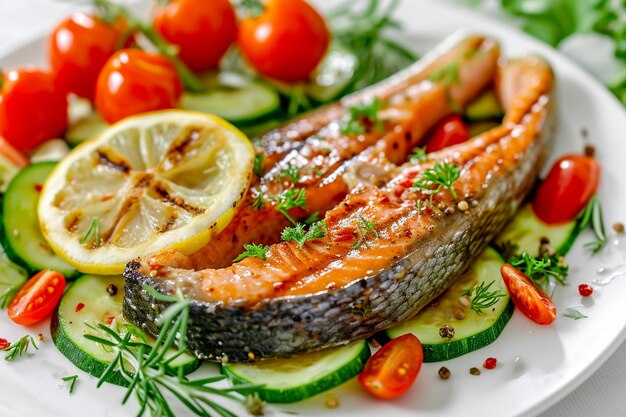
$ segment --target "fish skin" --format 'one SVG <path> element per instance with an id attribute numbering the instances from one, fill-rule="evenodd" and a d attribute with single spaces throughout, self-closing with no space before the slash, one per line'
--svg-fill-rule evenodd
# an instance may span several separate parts
<path id="1" fill-rule="evenodd" d="M 434 228 L 423 235 L 415 248 L 384 269 L 352 280 L 346 285 L 322 291 L 263 299 L 252 304 L 248 302 L 211 302 L 192 300 L 188 334 L 189 346 L 198 357 L 217 360 L 248 361 L 250 351 L 258 359 L 290 356 L 297 353 L 340 345 L 352 340 L 365 338 L 378 331 L 409 318 L 442 292 L 481 253 L 484 248 L 509 221 L 531 189 L 547 152 L 547 134 L 550 130 L 552 74 L 547 64 L 535 58 L 510 62 L 502 71 L 504 75 L 497 80 L 500 97 L 506 97 L 507 112 L 502 126 L 470 141 L 432 154 L 432 160 L 463 161 L 464 173 L 455 188 L 458 194 L 473 200 L 470 216 L 456 210 L 433 220 Z M 143 285 L 150 285 L 165 293 L 171 292 L 173 283 L 153 280 L 149 275 L 140 273 L 142 266 L 137 262 L 130 262 L 126 271 L 125 317 L 154 335 L 159 331 L 154 322 L 166 305 L 155 300 L 143 290 Z M 392 188 L 425 169 L 428 164 L 398 168 L 399 176 L 386 186 Z M 518 69 L 529 71 L 521 86 L 509 75 Z M 369 306 L 368 314 L 354 310 L 356 306 Z M 404 221 L 417 223 L 414 217 L 403 217 Z"/>

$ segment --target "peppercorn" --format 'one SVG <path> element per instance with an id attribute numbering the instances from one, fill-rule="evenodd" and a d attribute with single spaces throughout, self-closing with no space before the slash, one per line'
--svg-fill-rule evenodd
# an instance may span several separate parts
<path id="1" fill-rule="evenodd" d="M 340 404 L 338 399 L 336 397 L 332 396 L 326 399 L 325 406 L 332 409 L 339 407 Z"/>
<path id="2" fill-rule="evenodd" d="M 593 288 L 590 286 L 586 284 L 582 284 L 578 286 L 578 288 L 579 294 L 583 297 L 587 297 L 591 296 L 593 292 Z"/>
<path id="3" fill-rule="evenodd" d="M 444 380 L 448 380 L 451 375 L 451 373 L 450 371 L 447 367 L 443 366 L 439 369 L 438 373 L 439 377 Z"/>
<path id="4" fill-rule="evenodd" d="M 465 318 L 466 314 L 464 309 L 462 308 L 454 308 L 453 310 L 453 314 L 454 318 L 458 320 L 462 320 Z"/>
<path id="5" fill-rule="evenodd" d="M 594 157 L 596 152 L 596 150 L 594 146 L 590 145 L 586 145 L 584 149 L 584 155 L 590 157 Z"/>
<path id="6" fill-rule="evenodd" d="M 470 374 L 476 376 L 480 375 L 481 373 L 480 369 L 479 369 L 476 367 L 471 367 L 469 371 Z"/>
<path id="7" fill-rule="evenodd" d="M 439 333 L 440 337 L 450 339 L 454 337 L 455 331 L 454 327 L 448 324 L 444 324 L 439 330 Z"/>
<path id="8" fill-rule="evenodd" d="M 613 226 L 614 231 L 618 233 L 624 233 L 625 229 L 625 227 L 623 223 L 618 223 L 620 222 L 616 223 Z"/>
<path id="9" fill-rule="evenodd" d="M 117 295 L 118 289 L 116 285 L 114 284 L 110 284 L 107 288 L 107 292 L 110 296 L 114 296 Z"/>

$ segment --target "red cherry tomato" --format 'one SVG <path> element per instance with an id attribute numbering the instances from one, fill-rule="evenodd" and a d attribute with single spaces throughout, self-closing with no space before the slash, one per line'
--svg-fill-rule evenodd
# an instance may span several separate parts
<path id="1" fill-rule="evenodd" d="M 550 325 L 556 318 L 556 307 L 548 296 L 540 289 L 535 285 L 529 277 L 519 270 L 506 262 L 501 268 L 501 274 L 508 290 L 510 296 L 515 305 L 523 314 L 536 323 L 543 325 Z"/>
<path id="2" fill-rule="evenodd" d="M 110 57 L 120 46 L 127 25 L 122 22 L 110 24 L 97 17 L 79 13 L 75 13 L 57 26 L 50 35 L 48 42 L 48 56 L 51 67 L 60 87 L 67 91 L 88 99 L 93 100 L 95 93 L 95 87 L 99 72 Z"/>
<path id="3" fill-rule="evenodd" d="M 66 285 L 66 281 L 63 275 L 58 272 L 49 270 L 43 270 L 28 280 L 12 300 L 8 308 L 8 315 L 14 322 L 21 325 L 28 326 L 39 322 L 50 316 L 58 304 L 64 291 Z"/>
<path id="4" fill-rule="evenodd" d="M 124 49 L 116 53 L 107 61 L 98 78 L 95 104 L 102 117 L 111 124 L 125 117 L 144 112 L 175 107 L 182 92 L 182 85 L 174 67 L 168 60 L 160 55 L 135 49 Z"/>
<path id="5" fill-rule="evenodd" d="M 4 74 L 0 91 L 0 134 L 16 149 L 23 152 L 30 151 L 45 140 L 61 136 L 67 127 L 67 98 L 65 93 L 57 86 L 51 73 L 32 67 L 26 67 L 9 71 Z"/>
<path id="6" fill-rule="evenodd" d="M 598 189 L 601 168 L 595 157 L 573 154 L 569 154 L 556 161 L 546 178 L 542 182 L 538 189 L 532 205 L 534 213 L 544 222 L 550 224 L 562 223 L 575 219 Z"/>
<path id="7" fill-rule="evenodd" d="M 330 38 L 329 30 L 323 18 L 313 7 L 303 0 L 270 0 L 264 5 L 264 10 L 259 16 L 244 18 L 240 24 L 238 43 L 243 54 L 252 66 L 262 75 L 288 83 L 306 80 L 321 61 L 328 47 Z"/>
<path id="8" fill-rule="evenodd" d="M 411 334 L 406 334 L 395 339 L 385 345 L 370 358 L 364 369 L 358 377 L 361 386 L 370 394 L 381 399 L 392 399 L 400 396 L 406 392 L 415 381 L 423 363 L 423 351 L 422 346 L 418 338 Z"/>
<path id="9" fill-rule="evenodd" d="M 470 137 L 468 128 L 459 115 L 451 115 L 443 120 L 435 127 L 434 132 L 429 138 L 426 143 L 426 153 L 434 152 L 447 147 L 467 141 Z"/>
<path id="10" fill-rule="evenodd" d="M 179 47 L 179 57 L 189 68 L 195 71 L 204 71 L 216 68 L 224 54 L 237 37 L 237 27 L 235 11 L 228 0 L 212 0 L 208 1 L 188 0 L 174 0 L 166 6 L 157 10 L 153 23 L 154 27 L 165 39 Z"/>

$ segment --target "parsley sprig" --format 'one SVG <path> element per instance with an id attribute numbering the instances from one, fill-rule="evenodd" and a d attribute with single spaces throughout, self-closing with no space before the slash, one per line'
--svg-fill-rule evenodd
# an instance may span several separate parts
<path id="1" fill-rule="evenodd" d="M 327 227 L 324 219 L 312 224 L 306 232 L 305 227 L 302 223 L 298 223 L 293 227 L 288 227 L 283 230 L 281 234 L 281 239 L 284 241 L 295 241 L 301 249 L 304 247 L 305 242 L 309 240 L 322 238 L 326 235 Z"/>
<path id="2" fill-rule="evenodd" d="M 303 170 L 303 167 L 294 165 L 293 164 L 289 164 L 286 168 L 284 168 L 280 171 L 280 175 L 282 178 L 286 178 L 290 180 L 293 184 L 297 184 L 299 182 L 300 178 L 301 171 Z"/>
<path id="3" fill-rule="evenodd" d="M 544 289 L 548 280 L 551 276 L 558 284 L 565 285 L 570 267 L 557 255 L 550 257 L 534 257 L 524 251 L 521 255 L 511 258 L 509 263 L 524 273 L 536 282 Z"/>
<path id="4" fill-rule="evenodd" d="M 262 177 L 264 175 L 263 164 L 265 157 L 264 153 L 257 153 L 253 161 L 253 171 L 258 177 Z"/>
<path id="5" fill-rule="evenodd" d="M 470 297 L 470 309 L 480 314 L 483 309 L 489 308 L 496 304 L 499 300 L 501 298 L 507 295 L 507 294 L 499 290 L 489 291 L 491 287 L 496 281 L 492 281 L 487 285 L 483 280 L 478 286 L 468 289 L 462 291 L 461 294 Z"/>
<path id="6" fill-rule="evenodd" d="M 457 199 L 458 197 L 453 187 L 454 182 L 460 177 L 461 168 L 455 165 L 444 162 L 437 162 L 432 169 L 430 168 L 424 171 L 419 179 L 414 183 L 414 187 L 424 190 L 429 191 L 431 199 L 436 194 L 444 188 L 448 190 L 453 198 Z"/>
<path id="7" fill-rule="evenodd" d="M 359 215 L 357 227 L 360 235 L 359 239 L 352 245 L 352 248 L 355 249 L 361 246 L 366 240 L 370 235 L 377 239 L 378 233 L 375 227 L 379 225 L 374 222 L 370 222 L 363 217 Z"/>
<path id="8" fill-rule="evenodd" d="M 273 199 L 279 203 L 274 208 L 282 214 L 295 226 L 297 223 L 289 213 L 288 210 L 297 207 L 306 208 L 307 203 L 306 200 L 306 189 L 302 188 L 292 188 L 276 196 L 268 196 L 268 198 Z"/>
<path id="9" fill-rule="evenodd" d="M 422 162 L 428 160 L 428 158 L 425 147 L 415 147 L 409 156 L 409 161 L 412 163 L 417 163 Z"/>
<path id="10" fill-rule="evenodd" d="M 193 415 L 205 417 L 214 415 L 234 416 L 233 412 L 214 400 L 219 397 L 243 405 L 249 404 L 245 396 L 255 391 L 256 385 L 239 385 L 227 388 L 216 387 L 214 384 L 226 378 L 222 376 L 194 379 L 186 378 L 172 366 L 172 362 L 185 353 L 187 348 L 186 335 L 189 316 L 190 302 L 179 294 L 175 297 L 161 294 L 147 285 L 144 289 L 157 300 L 171 303 L 160 316 L 159 323 L 161 329 L 157 338 L 151 346 L 141 338 L 137 339 L 132 332 L 119 331 L 101 323 L 91 327 L 94 333 L 84 334 L 85 338 L 102 346 L 113 354 L 114 358 L 102 374 L 97 386 L 101 387 L 114 371 L 118 371 L 127 384 L 126 393 L 122 401 L 123 405 L 134 395 L 140 407 L 136 417 L 140 417 L 148 413 L 154 417 L 173 417 L 172 406 L 172 399 L 175 398 Z M 176 349 L 178 353 L 168 356 L 170 349 Z"/>
<path id="11" fill-rule="evenodd" d="M 341 133 L 348 134 L 360 134 L 365 133 L 370 126 L 375 127 L 379 132 L 383 132 L 383 125 L 378 115 L 382 106 L 381 101 L 377 98 L 368 103 L 358 103 L 352 106 L 348 110 L 348 117 L 341 123 Z"/>
<path id="12" fill-rule="evenodd" d="M 38 347 L 33 337 L 29 335 L 25 335 L 16 342 L 12 344 L 4 350 L 6 352 L 5 361 L 13 361 L 17 358 L 23 356 L 28 350 L 31 345 L 38 351 Z"/>
<path id="13" fill-rule="evenodd" d="M 259 258 L 264 261 L 267 259 L 267 252 L 269 249 L 269 245 L 257 244 L 244 244 L 244 251 L 236 257 L 233 261 L 233 263 L 238 262 L 248 257 L 255 257 Z"/>

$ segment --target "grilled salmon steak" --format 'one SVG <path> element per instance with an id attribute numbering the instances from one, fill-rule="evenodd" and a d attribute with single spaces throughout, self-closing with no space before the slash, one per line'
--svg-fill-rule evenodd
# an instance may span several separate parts
<path id="1" fill-rule="evenodd" d="M 125 272 L 126 282 L 124 316 L 152 334 L 158 333 L 157 318 L 167 304 L 154 299 L 142 286 L 149 285 L 168 295 L 178 291 L 192 301 L 187 336 L 190 348 L 200 358 L 237 361 L 282 357 L 341 344 L 366 337 L 410 318 L 441 293 L 465 270 L 514 215 L 533 185 L 546 155 L 552 103 L 553 74 L 548 64 L 537 56 L 502 61 L 490 67 L 484 57 L 497 59 L 496 43 L 483 37 L 471 37 L 476 48 L 438 66 L 462 41 L 455 41 L 447 52 L 440 52 L 425 65 L 414 67 L 418 74 L 426 68 L 439 68 L 426 77 L 405 72 L 401 83 L 408 98 L 400 100 L 399 91 L 384 95 L 385 86 L 396 86 L 394 79 L 368 90 L 388 103 L 377 112 L 402 113 L 384 122 L 378 134 L 365 132 L 352 137 L 334 136 L 333 122 L 323 118 L 324 109 L 315 112 L 313 120 L 323 119 L 319 130 L 284 154 L 258 183 L 258 192 L 275 193 L 273 182 L 284 161 L 309 166 L 318 158 L 329 174 L 302 186 L 308 200 L 323 192 L 320 203 L 308 203 L 323 214 L 325 229 L 323 236 L 300 244 L 294 241 L 279 242 L 281 226 L 289 225 L 290 219 L 269 205 L 266 212 L 243 207 L 241 215 L 250 216 L 250 225 L 263 229 L 268 213 L 277 212 L 284 222 L 269 220 L 275 230 L 265 261 L 255 256 L 217 267 L 209 246 L 192 255 L 169 252 L 129 263 Z M 401 138 L 415 146 L 428 128 L 453 111 L 455 101 L 466 102 L 492 84 L 505 113 L 502 124 L 463 143 L 428 154 L 425 160 L 405 162 L 408 151 L 392 145 Z M 314 152 L 315 140 L 331 148 L 327 156 Z M 338 104 L 329 107 L 327 112 L 346 121 Z M 267 151 L 271 137 L 286 132 L 279 129 L 264 138 Z M 294 211 L 289 213 L 292 220 L 311 213 Z M 339 192 L 326 191 L 323 184 L 333 184 Z M 441 103 L 433 98 L 440 89 L 445 100 Z M 429 98 L 440 104 L 423 105 L 418 103 Z M 390 140 L 396 130 L 405 136 Z M 360 95 L 361 100 L 371 100 L 371 95 Z M 354 141 L 367 143 L 356 148 Z"/>

